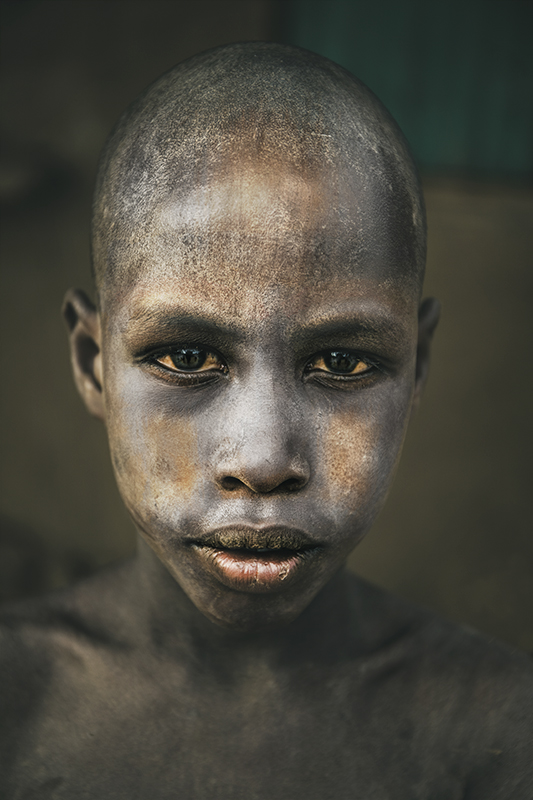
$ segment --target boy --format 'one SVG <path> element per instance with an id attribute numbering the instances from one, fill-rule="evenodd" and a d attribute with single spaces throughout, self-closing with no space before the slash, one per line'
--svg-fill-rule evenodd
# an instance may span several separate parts
<path id="1" fill-rule="evenodd" d="M 305 51 L 273 44 L 229 45 L 188 60 L 161 78 L 126 112 L 108 141 L 99 172 L 93 216 L 93 258 L 98 300 L 96 308 L 80 290 L 67 293 L 64 310 L 70 333 L 75 381 L 90 412 L 105 421 L 119 489 L 140 533 L 137 558 L 36 604 L 28 602 L 6 610 L 2 648 L 4 794 L 14 798 L 407 798 L 526 798 L 531 795 L 531 670 L 528 659 L 411 606 L 345 572 L 346 557 L 368 530 L 386 497 L 411 413 L 419 400 L 427 372 L 430 340 L 439 316 L 436 301 L 419 302 L 425 255 L 425 220 L 416 173 L 400 131 L 374 96 L 339 66 Z"/>

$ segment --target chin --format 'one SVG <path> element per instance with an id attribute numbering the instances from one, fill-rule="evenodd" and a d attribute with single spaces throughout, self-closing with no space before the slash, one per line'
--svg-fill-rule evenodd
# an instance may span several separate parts
<path id="1" fill-rule="evenodd" d="M 239 633 L 251 634 L 282 630 L 299 618 L 323 587 L 319 586 L 300 586 L 293 587 L 288 591 L 266 594 L 232 591 L 224 587 L 210 598 L 189 595 L 196 608 L 203 616 L 222 629 Z"/>

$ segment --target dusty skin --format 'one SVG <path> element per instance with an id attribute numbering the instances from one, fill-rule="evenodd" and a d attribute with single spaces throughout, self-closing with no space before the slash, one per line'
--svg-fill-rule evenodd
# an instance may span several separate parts
<path id="1" fill-rule="evenodd" d="M 153 86 L 123 118 L 106 149 L 98 181 L 93 224 L 97 305 L 78 289 L 67 292 L 64 311 L 70 335 L 75 380 L 88 409 L 105 423 L 119 489 L 139 532 L 138 557 L 57 594 L 4 609 L 1 646 L 2 721 L 0 795 L 7 800 L 101 798 L 260 800 L 527 800 L 532 792 L 532 671 L 528 657 L 435 617 L 359 580 L 345 570 L 346 557 L 368 531 L 387 494 L 409 421 L 427 377 L 430 341 L 439 316 L 436 300 L 420 301 L 425 241 L 423 206 L 407 147 L 390 117 L 361 84 L 331 62 L 294 48 L 256 43 L 223 47 L 185 62 Z"/>

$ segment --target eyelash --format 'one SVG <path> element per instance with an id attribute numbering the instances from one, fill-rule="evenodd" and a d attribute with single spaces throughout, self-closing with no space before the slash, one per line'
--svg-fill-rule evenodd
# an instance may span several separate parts
<path id="1" fill-rule="evenodd" d="M 164 379 L 175 384 L 189 386 L 199 386 L 214 382 L 222 375 L 228 375 L 229 369 L 223 357 L 215 350 L 198 345 L 187 345 L 181 348 L 172 348 L 150 354 L 141 360 Z M 366 382 L 378 373 L 386 373 L 384 366 L 377 360 L 359 352 L 348 349 L 332 348 L 318 353 L 308 359 L 303 371 L 304 377 L 312 377 L 324 385 L 341 384 L 352 384 Z M 223 365 L 223 369 L 210 369 L 189 372 L 169 369 L 158 361 L 184 350 L 201 350 L 214 357 Z M 369 365 L 368 369 L 358 373 L 346 374 L 332 372 L 312 367 L 313 362 L 326 358 L 336 352 L 351 356 L 356 360 Z"/>
<path id="2" fill-rule="evenodd" d="M 313 371 L 306 371 L 305 376 L 306 378 L 327 388 L 349 389 L 353 389 L 357 387 L 362 388 L 372 382 L 377 378 L 378 374 L 384 372 L 375 365 L 371 364 L 369 369 L 357 374 L 352 374 L 344 375 L 331 372 L 321 371 L 317 370 Z"/>
<path id="3" fill-rule="evenodd" d="M 189 386 L 198 386 L 213 382 L 223 375 L 227 374 L 229 370 L 222 356 L 215 350 L 199 345 L 187 345 L 180 348 L 171 348 L 149 354 L 141 360 L 151 369 L 164 379 L 175 384 Z M 199 350 L 213 356 L 223 365 L 223 369 L 212 369 L 193 371 L 189 372 L 169 369 L 160 363 L 159 360 L 185 350 Z"/>

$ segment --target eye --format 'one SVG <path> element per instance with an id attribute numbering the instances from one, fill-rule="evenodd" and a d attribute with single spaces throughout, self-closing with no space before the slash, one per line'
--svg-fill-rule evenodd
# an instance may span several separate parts
<path id="1" fill-rule="evenodd" d="M 360 376 L 373 372 L 377 367 L 375 363 L 359 354 L 346 350 L 333 350 L 316 355 L 307 365 L 306 372 L 322 372 L 337 376 L 347 377 Z"/>
<path id="2" fill-rule="evenodd" d="M 218 355 L 211 351 L 197 347 L 188 347 L 184 348 L 178 348 L 170 350 L 166 353 L 155 355 L 152 360 L 157 366 L 162 367 L 170 372 L 178 374 L 188 374 L 212 372 L 216 371 L 226 373 L 227 368 Z"/>

